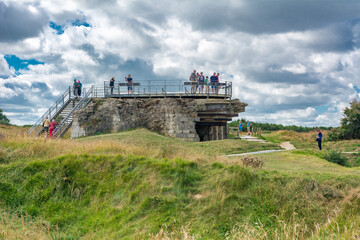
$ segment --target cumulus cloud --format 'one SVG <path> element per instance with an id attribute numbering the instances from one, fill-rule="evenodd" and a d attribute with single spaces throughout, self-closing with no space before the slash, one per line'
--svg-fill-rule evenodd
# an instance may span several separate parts
<path id="1" fill-rule="evenodd" d="M 7 17 L 5 22 L 0 21 L 0 32 L 9 31 L 7 36 L 0 35 L 0 97 L 1 105 L 9 115 L 11 120 L 20 123 L 30 123 L 66 89 L 74 77 L 82 80 L 85 86 L 100 84 L 114 76 L 118 82 L 130 72 L 136 80 L 155 79 L 187 79 L 191 70 L 196 69 L 208 75 L 215 71 L 221 73 L 221 80 L 233 80 L 234 96 L 250 104 L 241 116 L 261 121 L 271 121 L 284 124 L 315 125 L 338 125 L 342 109 L 357 93 L 354 89 L 359 74 L 360 54 L 359 48 L 360 26 L 359 13 L 360 3 L 353 1 L 344 2 L 299 0 L 289 1 L 242 1 L 228 0 L 215 3 L 203 0 L 175 2 L 163 1 L 95 1 L 54 0 L 50 1 L 20 0 L 0 2 L 0 19 Z M 46 63 L 42 65 L 30 65 L 15 75 L 3 57 L 4 54 L 12 54 L 24 59 L 34 59 Z M 62 26 L 64 32 L 60 34 L 49 26 L 49 21 Z M 73 24 L 79 20 L 88 24 Z M 22 118 L 25 110 L 29 118 Z M 28 106 L 26 110 L 15 106 Z"/>
<path id="2" fill-rule="evenodd" d="M 30 4 L 25 6 L 14 3 L 8 3 L 0 2 L 0 41 L 15 41 L 37 36 L 42 30 L 44 26 L 48 24 L 48 17 L 43 10 L 34 6 Z"/>

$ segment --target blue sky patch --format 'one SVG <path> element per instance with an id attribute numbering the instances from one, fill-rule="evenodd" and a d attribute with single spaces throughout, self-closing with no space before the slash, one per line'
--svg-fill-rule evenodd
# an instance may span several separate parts
<path id="1" fill-rule="evenodd" d="M 360 90 L 355 84 L 354 87 L 353 87 L 356 92 L 359 93 L 360 93 Z"/>
<path id="2" fill-rule="evenodd" d="M 5 55 L 4 57 L 8 64 L 11 69 L 12 66 L 15 70 L 17 75 L 19 75 L 19 70 L 24 69 L 28 70 L 28 66 L 31 65 L 45 64 L 43 63 L 45 62 L 41 62 L 34 59 L 28 59 L 30 60 L 22 59 L 19 58 L 15 55 Z"/>
<path id="3" fill-rule="evenodd" d="M 49 22 L 49 27 L 57 31 L 57 34 L 60 35 L 64 33 L 64 27 L 63 25 L 59 25 L 52 21 Z"/>
<path id="4" fill-rule="evenodd" d="M 81 26 L 90 27 L 90 24 L 88 23 L 84 20 L 76 19 L 76 20 L 72 22 L 72 26 Z"/>

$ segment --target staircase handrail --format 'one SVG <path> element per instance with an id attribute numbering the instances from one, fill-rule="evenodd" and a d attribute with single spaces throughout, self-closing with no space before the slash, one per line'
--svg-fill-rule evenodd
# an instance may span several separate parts
<path id="1" fill-rule="evenodd" d="M 67 124 L 68 119 L 72 116 L 75 111 L 86 106 L 91 100 L 93 98 L 89 96 L 93 94 L 93 92 L 94 86 L 92 86 L 84 95 L 82 99 L 76 104 L 70 112 L 66 115 L 55 129 L 53 133 L 53 137 L 57 137 L 56 136 L 62 128 L 63 126 L 67 127 L 66 122 Z M 62 132 L 62 130 L 58 136 L 59 137 L 61 137 Z"/>
<path id="2" fill-rule="evenodd" d="M 62 94 L 61 95 L 56 102 L 47 109 L 47 110 L 35 123 L 28 131 L 28 135 L 31 135 L 39 125 L 41 125 L 45 118 L 50 115 L 50 114 L 54 109 L 58 109 L 52 117 L 51 115 L 49 120 L 51 121 L 53 116 L 56 116 L 57 114 L 61 109 L 71 98 L 70 94 L 71 94 L 70 88 L 69 88 Z M 65 102 L 65 100 L 68 96 L 68 98 Z M 61 103 L 62 103 L 60 106 L 58 105 Z"/>

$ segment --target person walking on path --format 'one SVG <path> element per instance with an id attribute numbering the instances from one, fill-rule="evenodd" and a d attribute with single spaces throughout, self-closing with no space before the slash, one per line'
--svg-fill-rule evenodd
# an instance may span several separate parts
<path id="1" fill-rule="evenodd" d="M 243 122 L 242 124 L 241 120 L 239 120 L 239 132 L 240 136 L 239 136 L 241 140 L 241 135 L 243 134 L 242 130 L 243 132 L 242 126 L 243 128 Z"/>
<path id="2" fill-rule="evenodd" d="M 110 80 L 110 84 L 111 94 L 113 94 L 114 85 L 115 81 L 114 77 L 113 76 Z"/>
<path id="3" fill-rule="evenodd" d="M 251 128 L 252 124 L 248 119 L 247 122 L 247 127 L 248 135 L 251 135 Z"/>
<path id="4" fill-rule="evenodd" d="M 79 98 L 81 96 L 82 84 L 79 79 L 78 84 L 78 89 L 79 87 L 78 92 Z"/>
<path id="5" fill-rule="evenodd" d="M 128 74 L 128 77 L 125 77 L 125 80 L 128 84 L 128 95 L 130 92 L 133 93 L 132 83 L 133 79 L 132 79 L 130 74 Z"/>
<path id="6" fill-rule="evenodd" d="M 50 139 L 52 139 L 53 135 L 53 131 L 55 130 L 55 125 L 56 125 L 60 124 L 56 122 L 55 121 L 54 119 L 51 123 L 50 121 L 49 128 L 50 126 L 49 131 L 50 135 Z"/>
<path id="7" fill-rule="evenodd" d="M 46 117 L 43 121 L 42 124 L 44 128 L 45 132 L 45 137 L 46 139 L 49 131 L 49 127 L 50 121 L 47 115 Z"/>
<path id="8" fill-rule="evenodd" d="M 322 150 L 322 144 L 321 146 L 322 138 L 323 137 L 321 132 L 320 129 L 317 129 L 318 135 L 317 133 L 316 141 L 318 142 L 318 146 L 319 150 Z"/>
<path id="9" fill-rule="evenodd" d="M 73 88 L 72 86 L 73 92 L 73 93 L 76 99 L 78 97 L 79 89 L 78 91 L 79 86 L 77 81 L 75 80 L 77 79 L 74 79 Z"/>

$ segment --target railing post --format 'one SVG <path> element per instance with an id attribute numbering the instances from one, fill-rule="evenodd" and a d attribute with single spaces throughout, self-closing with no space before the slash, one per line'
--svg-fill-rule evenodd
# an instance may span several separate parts
<path id="1" fill-rule="evenodd" d="M 104 98 L 106 98 L 106 81 L 104 81 Z"/>
<path id="2" fill-rule="evenodd" d="M 227 92 L 228 88 L 227 90 L 228 87 L 226 83 L 225 84 L 225 100 L 227 97 Z"/>

